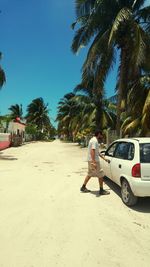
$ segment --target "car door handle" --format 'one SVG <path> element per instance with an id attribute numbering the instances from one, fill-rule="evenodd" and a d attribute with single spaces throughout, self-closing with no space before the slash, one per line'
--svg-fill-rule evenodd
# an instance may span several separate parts
<path id="1" fill-rule="evenodd" d="M 122 167 L 120 163 L 118 166 L 120 169 Z"/>

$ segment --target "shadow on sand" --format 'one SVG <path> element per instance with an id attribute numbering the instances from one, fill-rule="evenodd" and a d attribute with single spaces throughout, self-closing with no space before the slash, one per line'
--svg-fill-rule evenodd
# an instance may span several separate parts
<path id="1" fill-rule="evenodd" d="M 93 190 L 89 193 L 95 195 L 96 197 L 100 197 L 109 196 L 107 195 L 100 195 L 98 190 Z M 110 191 L 110 189 L 105 190 L 108 191 Z"/>
<path id="2" fill-rule="evenodd" d="M 146 213 L 150 213 L 150 197 L 146 197 L 142 198 L 143 197 L 139 198 L 138 197 L 138 201 L 136 205 L 135 206 L 129 207 L 129 208 L 134 210 L 138 212 Z M 105 182 L 110 189 L 110 190 L 114 191 L 119 197 L 121 202 L 121 194 L 120 187 L 109 179 L 107 178 L 105 178 Z"/>
<path id="3" fill-rule="evenodd" d="M 12 156 L 8 155 L 3 155 L 3 152 L 0 152 L 0 160 L 18 160 L 18 159 Z"/>

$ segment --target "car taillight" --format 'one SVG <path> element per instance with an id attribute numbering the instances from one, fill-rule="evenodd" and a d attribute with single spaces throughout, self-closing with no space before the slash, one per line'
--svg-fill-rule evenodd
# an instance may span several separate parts
<path id="1" fill-rule="evenodd" d="M 140 163 L 135 164 L 132 168 L 132 176 L 135 177 L 141 177 L 141 168 Z"/>

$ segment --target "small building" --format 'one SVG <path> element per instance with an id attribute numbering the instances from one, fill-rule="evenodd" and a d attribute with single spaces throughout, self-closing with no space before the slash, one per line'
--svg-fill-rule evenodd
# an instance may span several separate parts
<path id="1" fill-rule="evenodd" d="M 11 143 L 11 134 L 5 133 L 0 133 L 0 150 L 6 149 L 6 148 L 10 147 Z"/>
<path id="2" fill-rule="evenodd" d="M 6 122 L 2 122 L 1 131 L 0 135 L 2 136 L 0 140 L 0 148 L 2 147 L 3 149 L 8 147 L 8 142 L 6 145 L 6 141 L 4 144 L 4 139 L 8 139 L 10 140 L 10 142 L 9 146 L 18 146 L 22 144 L 25 140 L 25 123 L 23 122 L 21 122 L 20 118 L 16 118 L 15 120 L 11 121 L 7 124 Z M 9 138 L 8 137 L 9 135 Z"/>

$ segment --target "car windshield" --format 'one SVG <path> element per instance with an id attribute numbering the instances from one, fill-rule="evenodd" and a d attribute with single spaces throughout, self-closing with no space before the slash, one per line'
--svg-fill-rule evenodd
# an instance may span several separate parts
<path id="1" fill-rule="evenodd" d="M 144 144 L 140 144 L 140 162 L 143 163 L 150 163 L 150 143 L 142 143 Z"/>

